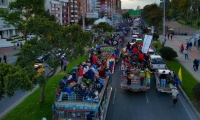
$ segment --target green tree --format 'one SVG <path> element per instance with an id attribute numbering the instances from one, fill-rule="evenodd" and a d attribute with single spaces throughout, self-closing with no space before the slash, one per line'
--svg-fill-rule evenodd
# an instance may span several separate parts
<path id="1" fill-rule="evenodd" d="M 18 59 L 17 64 L 21 66 L 22 68 L 28 65 L 32 65 L 33 66 L 35 61 L 38 56 L 45 53 L 50 52 L 52 56 L 45 62 L 48 64 L 45 68 L 50 70 L 50 72 L 46 77 L 42 75 L 38 78 L 36 82 L 38 82 L 41 88 L 41 96 L 40 101 L 44 103 L 45 97 L 45 89 L 46 83 L 50 77 L 56 73 L 57 68 L 60 64 L 60 57 L 65 53 L 66 56 L 68 61 L 75 59 L 79 56 L 85 54 L 84 49 L 84 48 L 88 46 L 91 38 L 91 33 L 82 31 L 81 27 L 77 25 L 73 24 L 68 26 L 63 27 L 59 25 L 60 24 L 54 21 L 51 21 L 47 18 L 39 16 L 35 16 L 35 17 L 30 18 L 28 22 L 27 23 L 28 32 L 30 32 L 38 36 L 42 34 L 42 36 L 39 41 L 37 38 L 31 39 L 32 40 L 26 42 L 21 50 L 21 55 Z M 62 50 L 61 51 L 61 54 L 57 57 L 58 49 Z"/>
<path id="2" fill-rule="evenodd" d="M 1 16 L 3 20 L 5 20 L 8 26 L 12 25 L 17 28 L 23 33 L 25 38 L 26 38 L 27 34 L 27 29 L 26 24 L 30 17 L 34 16 L 35 15 L 43 15 L 45 12 L 44 3 L 45 5 L 45 0 L 16 0 L 9 3 L 8 9 L 0 8 L 0 18 Z"/>
<path id="3" fill-rule="evenodd" d="M 14 66 L 10 64 L 0 63 L 0 69 L 1 73 L 0 74 L 0 101 L 3 97 L 4 99 L 7 95 L 9 97 L 13 96 L 16 90 L 28 91 L 33 89 L 34 88 L 33 81 L 36 81 L 37 78 L 35 76 L 34 78 L 35 72 L 32 68 L 26 67 L 27 68 L 22 68 L 18 66 Z M 29 79 L 32 77 L 34 79 Z"/>
<path id="4" fill-rule="evenodd" d="M 152 5 L 147 5 L 143 8 L 142 13 L 143 18 L 144 18 L 149 26 L 153 26 L 158 27 L 162 22 L 163 15 L 163 11 L 160 7 L 159 8 L 157 4 L 150 4 Z"/>
<path id="5" fill-rule="evenodd" d="M 93 24 L 93 29 L 97 32 L 101 32 L 99 31 L 103 30 L 103 32 L 111 32 L 115 29 L 114 28 L 113 26 L 108 24 L 109 23 L 103 22 L 98 23 L 100 24 L 94 25 Z"/>
<path id="6" fill-rule="evenodd" d="M 125 19 L 130 18 L 129 13 L 130 12 L 125 12 L 127 13 L 122 14 L 122 18 Z"/>

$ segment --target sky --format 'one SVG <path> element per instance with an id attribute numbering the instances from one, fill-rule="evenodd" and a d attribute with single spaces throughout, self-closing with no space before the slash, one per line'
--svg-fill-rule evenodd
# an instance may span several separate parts
<path id="1" fill-rule="evenodd" d="M 160 0 L 121 0 L 121 4 L 122 4 L 121 8 L 124 9 L 136 9 L 138 5 L 139 7 L 140 5 L 141 9 L 146 5 L 155 3 L 158 4 L 160 3 Z"/>

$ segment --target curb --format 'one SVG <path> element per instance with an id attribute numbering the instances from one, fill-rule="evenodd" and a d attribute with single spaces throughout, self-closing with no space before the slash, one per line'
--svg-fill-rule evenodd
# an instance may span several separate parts
<path id="1" fill-rule="evenodd" d="M 183 96 L 189 104 L 192 110 L 199 120 L 200 120 L 200 114 L 199 113 L 190 100 L 184 91 L 179 84 L 178 86 L 180 90 L 183 95 Z"/>
<path id="2" fill-rule="evenodd" d="M 178 85 L 179 88 L 181 93 L 183 94 L 183 96 L 189 104 L 189 106 L 190 106 L 192 110 L 195 114 L 199 120 L 200 120 L 200 114 L 199 113 L 190 100 L 184 91 L 181 87 L 182 86 Z M 152 47 L 155 52 L 155 49 L 152 45 L 151 43 L 151 49 Z M 176 59 L 181 65 L 183 65 L 180 61 Z M 184 67 L 184 68 L 188 69 L 185 67 Z M 160 43 L 160 40 L 159 41 Z M 191 74 L 191 73 L 190 72 L 190 74 Z"/>

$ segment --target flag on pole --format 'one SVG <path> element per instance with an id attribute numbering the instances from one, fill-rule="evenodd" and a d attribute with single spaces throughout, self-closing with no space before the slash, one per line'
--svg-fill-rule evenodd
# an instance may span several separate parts
<path id="1" fill-rule="evenodd" d="M 179 79 L 178 83 L 179 81 L 179 84 L 182 83 L 182 72 L 180 67 L 178 74 Z"/>

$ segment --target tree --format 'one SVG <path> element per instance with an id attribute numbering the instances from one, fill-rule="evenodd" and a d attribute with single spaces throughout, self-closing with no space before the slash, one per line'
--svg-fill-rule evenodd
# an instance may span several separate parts
<path id="1" fill-rule="evenodd" d="M 99 31 L 103 30 L 103 32 L 111 32 L 115 29 L 114 28 L 113 26 L 108 24 L 109 23 L 104 22 L 100 22 L 99 24 L 93 26 L 93 29 L 97 32 L 101 32 Z"/>
<path id="2" fill-rule="evenodd" d="M 125 12 L 127 13 L 122 14 L 122 18 L 125 19 L 130 18 L 129 13 L 130 12 Z"/>
<path id="3" fill-rule="evenodd" d="M 147 5 L 143 8 L 142 13 L 143 17 L 146 21 L 149 26 L 154 26 L 158 27 L 162 22 L 163 15 L 163 11 L 160 7 L 159 8 L 157 4 L 150 4 L 152 5 Z"/>
<path id="4" fill-rule="evenodd" d="M 41 88 L 41 97 L 40 101 L 44 103 L 45 97 L 45 89 L 46 83 L 52 75 L 54 75 L 57 69 L 57 68 L 60 64 L 60 57 L 65 53 L 66 56 L 68 61 L 75 59 L 79 56 L 84 54 L 84 48 L 88 46 L 91 38 L 91 33 L 82 31 L 81 27 L 77 25 L 73 24 L 68 26 L 63 27 L 59 25 L 60 24 L 54 21 L 51 21 L 47 18 L 39 16 L 35 16 L 31 18 L 30 18 L 27 23 L 28 32 L 30 32 L 38 36 L 41 35 L 43 36 L 39 40 L 36 38 L 30 40 L 25 43 L 21 50 L 21 55 L 18 59 L 17 64 L 21 66 L 22 68 L 28 65 L 32 65 L 33 66 L 35 61 L 38 56 L 44 53 L 51 52 L 51 57 L 45 62 L 48 64 L 45 68 L 50 70 L 50 72 L 46 77 L 42 75 L 38 78 L 36 82 L 38 82 Z M 58 56 L 56 55 L 58 50 L 59 49 L 61 50 L 61 54 Z"/>
<path id="5" fill-rule="evenodd" d="M 30 17 L 34 16 L 35 15 L 43 15 L 45 12 L 44 3 L 45 5 L 45 0 L 16 0 L 9 3 L 8 9 L 0 8 L 0 18 L 1 16 L 3 20 L 5 20 L 8 26 L 13 25 L 13 26 L 18 28 L 24 35 L 26 39 L 27 33 L 28 35 L 27 30 L 26 24 Z"/>
<path id="6" fill-rule="evenodd" d="M 36 81 L 37 78 L 35 76 L 34 78 L 35 72 L 32 68 L 26 67 L 27 68 L 22 68 L 18 66 L 14 66 L 10 64 L 2 63 L 0 63 L 0 69 L 1 73 L 0 76 L 0 101 L 3 97 L 4 99 L 6 96 L 10 97 L 14 95 L 14 92 L 17 90 L 28 91 L 33 89 L 34 88 L 33 81 Z M 32 78 L 34 79 L 29 79 Z"/>

